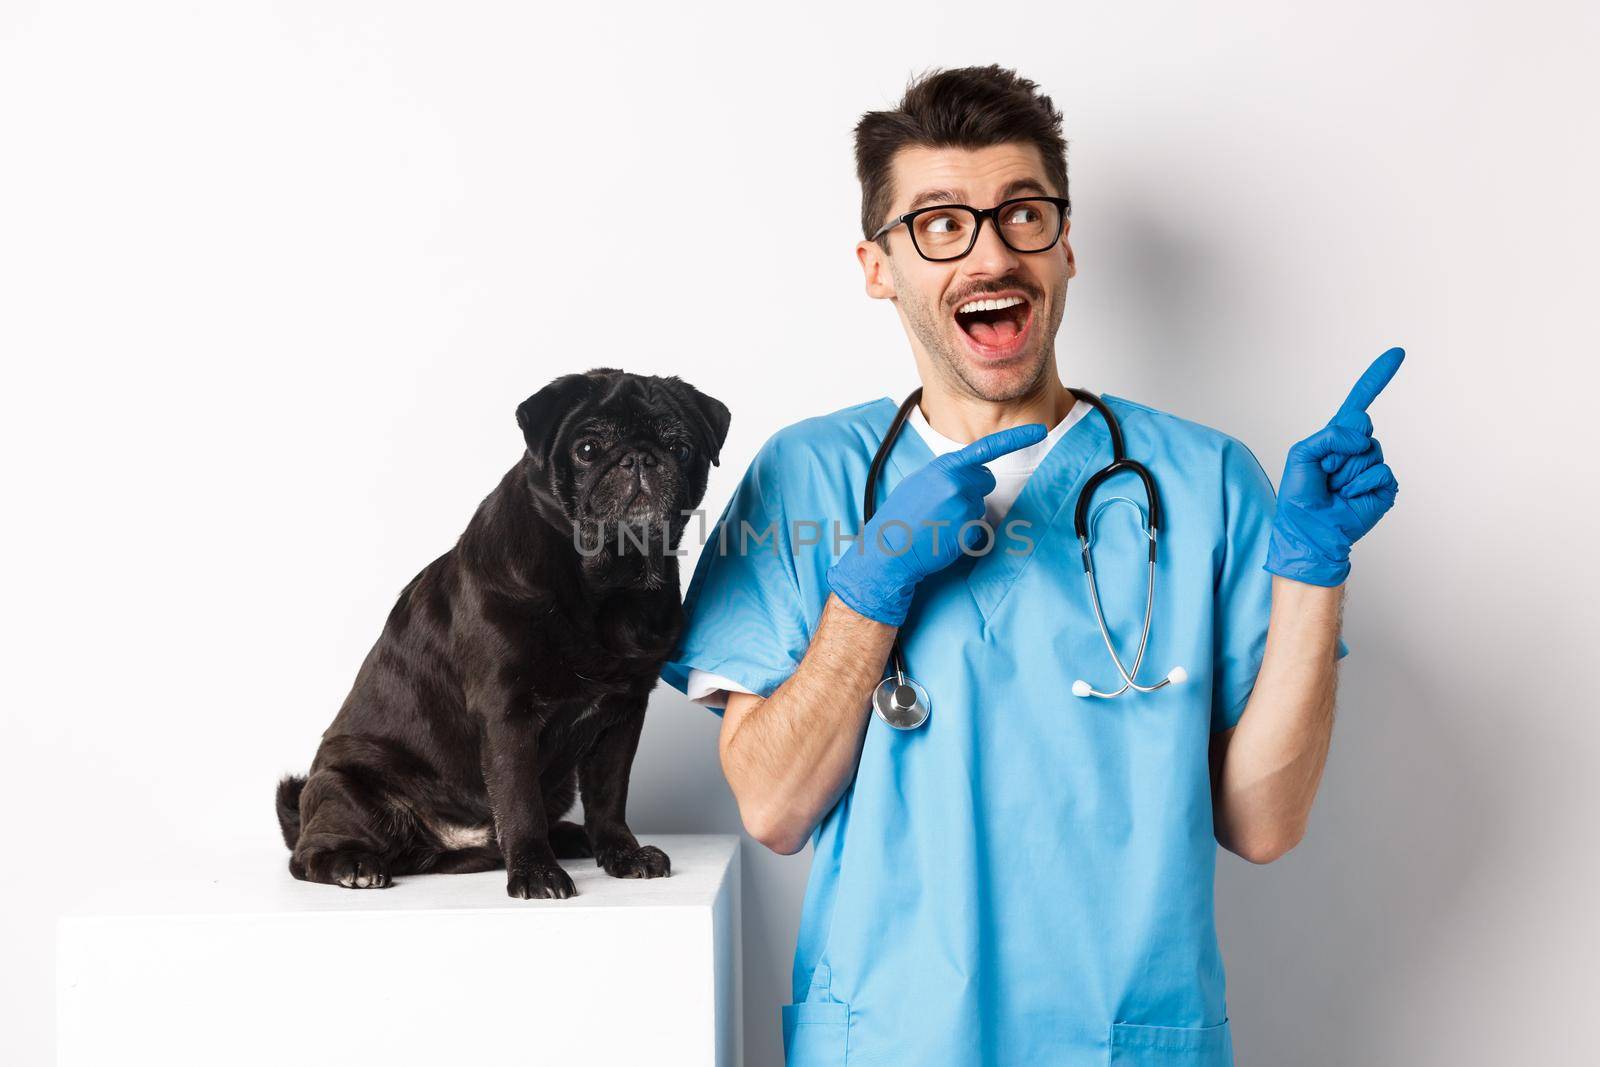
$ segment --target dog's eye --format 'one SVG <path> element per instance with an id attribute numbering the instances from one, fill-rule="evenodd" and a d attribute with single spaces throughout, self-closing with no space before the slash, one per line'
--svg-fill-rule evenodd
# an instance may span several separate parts
<path id="1" fill-rule="evenodd" d="M 677 443 L 670 446 L 670 453 L 675 460 L 680 464 L 687 463 L 692 454 L 692 449 L 688 444 L 682 443 Z"/>
<path id="2" fill-rule="evenodd" d="M 574 455 L 579 459 L 586 462 L 594 459 L 598 454 L 598 445 L 592 439 L 582 439 L 574 446 Z"/>

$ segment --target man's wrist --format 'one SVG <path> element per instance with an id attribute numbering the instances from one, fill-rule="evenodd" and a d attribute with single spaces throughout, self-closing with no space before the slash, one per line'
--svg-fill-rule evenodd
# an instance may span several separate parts
<path id="1" fill-rule="evenodd" d="M 831 591 L 831 597 L 824 603 L 824 615 L 828 613 L 830 605 L 852 625 L 863 627 L 870 631 L 880 631 L 891 636 L 898 630 L 900 624 L 892 622 L 885 622 L 857 609 L 835 591 Z"/>
<path id="2" fill-rule="evenodd" d="M 1297 511 L 1281 502 L 1271 528 L 1268 552 L 1263 568 L 1274 575 L 1304 584 L 1329 588 L 1343 585 L 1351 571 L 1347 549 L 1343 558 L 1330 558 L 1318 545 L 1318 540 L 1307 535 L 1297 522 Z"/>
<path id="3" fill-rule="evenodd" d="M 850 567 L 842 560 L 829 568 L 826 577 L 829 590 L 851 611 L 867 619 L 892 627 L 902 625 L 909 611 L 914 585 L 891 584 L 875 579 L 858 568 Z"/>
<path id="4" fill-rule="evenodd" d="M 1342 586 L 1325 587 L 1275 575 L 1273 579 L 1269 646 L 1276 657 L 1288 657 L 1290 662 L 1322 663 L 1331 655 L 1336 659 L 1341 638 L 1343 607 L 1346 589 Z"/>

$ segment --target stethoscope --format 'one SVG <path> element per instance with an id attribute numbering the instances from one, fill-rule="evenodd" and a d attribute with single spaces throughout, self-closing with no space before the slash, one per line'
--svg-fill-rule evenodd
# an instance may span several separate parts
<path id="1" fill-rule="evenodd" d="M 1113 460 L 1090 477 L 1079 492 L 1074 511 L 1074 528 L 1079 541 L 1089 597 L 1103 642 L 1122 680 L 1122 687 L 1110 692 L 1097 691 L 1084 679 L 1075 680 L 1070 690 L 1077 697 L 1114 698 L 1131 689 L 1146 693 L 1186 681 L 1186 669 L 1177 665 L 1155 685 L 1144 686 L 1135 681 L 1146 649 L 1153 612 L 1158 533 L 1161 522 L 1160 501 L 1154 477 L 1144 465 L 1126 456 L 1119 422 L 1098 395 L 1071 386 L 1068 391 L 1097 410 L 1103 418 L 1111 440 Z M 1101 606 L 1093 565 L 1091 528 L 1097 528 L 1100 513 L 1109 505 L 1119 502 L 1128 504 L 1140 514 L 1141 524 L 1149 543 L 1146 607 L 1141 637 L 1131 670 L 1125 667 L 1111 639 Z M 907 730 L 923 726 L 931 712 L 931 700 L 925 688 L 907 673 L 898 633 L 891 646 L 888 673 L 875 689 L 872 698 L 875 714 L 892 728 Z M 923 389 L 917 388 L 901 404 L 868 468 L 863 504 L 863 525 L 870 521 L 876 509 L 876 489 L 879 473 L 910 413 L 920 401 Z M 1148 515 L 1131 498 L 1118 496 L 1102 502 L 1091 517 L 1088 506 L 1098 485 L 1122 472 L 1135 473 L 1143 483 L 1148 504 Z"/>

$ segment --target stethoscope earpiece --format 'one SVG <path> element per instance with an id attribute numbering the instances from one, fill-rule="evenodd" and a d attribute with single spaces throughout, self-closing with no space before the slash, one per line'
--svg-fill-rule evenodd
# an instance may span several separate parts
<path id="1" fill-rule="evenodd" d="M 1135 685 L 1131 687 L 1143 692 L 1151 692 L 1169 685 L 1180 685 L 1188 680 L 1187 670 L 1181 666 L 1175 666 L 1161 682 L 1154 686 L 1142 687 Z M 1071 687 L 1073 695 L 1081 698 L 1092 697 L 1108 698 L 1120 695 L 1122 691 L 1131 686 L 1126 683 L 1122 690 L 1112 693 L 1105 693 L 1094 690 L 1087 681 L 1078 678 Z"/>

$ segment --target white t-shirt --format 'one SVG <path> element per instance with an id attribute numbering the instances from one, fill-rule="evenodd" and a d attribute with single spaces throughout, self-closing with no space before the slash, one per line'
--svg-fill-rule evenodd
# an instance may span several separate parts
<path id="1" fill-rule="evenodd" d="M 1029 478 L 1049 452 L 1065 433 L 1091 410 L 1092 406 L 1078 399 L 1066 416 L 1038 443 L 999 457 L 984 465 L 995 476 L 996 486 L 985 498 L 986 519 L 990 526 L 997 529 Z M 727 692 L 751 692 L 747 688 L 734 681 L 712 673 L 691 668 L 685 688 L 691 701 L 710 707 L 725 707 Z M 935 457 L 966 447 L 940 434 L 929 425 L 919 407 L 914 407 L 907 421 L 923 439 Z"/>

